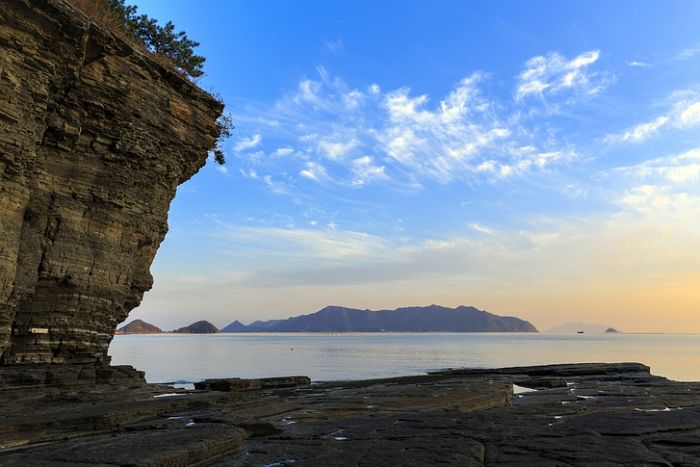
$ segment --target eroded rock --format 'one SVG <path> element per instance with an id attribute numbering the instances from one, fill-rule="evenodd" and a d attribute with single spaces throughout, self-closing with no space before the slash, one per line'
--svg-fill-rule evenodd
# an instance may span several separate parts
<path id="1" fill-rule="evenodd" d="M 231 392 L 178 390 L 157 385 L 45 391 L 2 391 L 0 404 L 0 465 L 69 465 L 71 461 L 98 464 L 255 466 L 266 465 L 340 466 L 493 465 L 700 465 L 700 383 L 675 382 L 640 371 L 641 365 L 581 364 L 489 370 L 307 385 L 280 389 L 264 388 Z M 512 394 L 512 384 L 536 378 L 541 385 L 546 373 L 565 380 L 567 385 Z"/>
<path id="2" fill-rule="evenodd" d="M 3 0 L 0 12 L 0 364 L 53 363 L 108 363 L 107 349 L 115 328 L 141 300 L 153 283 L 149 267 L 167 230 L 167 213 L 177 187 L 201 168 L 218 135 L 216 120 L 223 106 L 183 78 L 90 21 L 65 0 Z"/>

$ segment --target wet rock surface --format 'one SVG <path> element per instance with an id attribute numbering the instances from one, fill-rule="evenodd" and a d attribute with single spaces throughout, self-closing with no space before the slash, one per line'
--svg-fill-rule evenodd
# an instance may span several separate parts
<path id="1" fill-rule="evenodd" d="M 309 384 L 288 388 L 273 389 L 229 388 L 226 392 L 189 390 L 125 381 L 99 387 L 31 390 L 5 389 L 0 394 L 0 465 L 74 465 L 78 464 L 258 466 L 262 465 L 361 466 L 392 465 L 647 465 L 700 466 L 700 383 L 675 382 L 649 374 L 647 367 L 637 364 L 578 364 L 487 370 L 447 370 L 432 374 L 375 380 Z"/>

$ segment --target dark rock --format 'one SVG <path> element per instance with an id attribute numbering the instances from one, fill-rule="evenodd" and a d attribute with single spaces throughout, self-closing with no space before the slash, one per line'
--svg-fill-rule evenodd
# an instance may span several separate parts
<path id="1" fill-rule="evenodd" d="M 432 372 L 429 374 L 450 375 L 474 375 L 497 374 L 540 376 L 548 376 L 561 377 L 607 375 L 611 374 L 617 377 L 625 376 L 626 377 L 638 375 L 649 375 L 650 367 L 639 363 L 627 363 L 592 363 L 558 364 L 536 366 L 487 369 L 474 369 L 470 368 L 460 369 L 449 369 Z"/>
<path id="2" fill-rule="evenodd" d="M 200 390 L 223 391 L 241 391 L 265 389 L 278 388 L 288 388 L 311 384 L 311 379 L 305 376 L 289 376 L 287 377 L 278 377 L 254 379 L 242 379 L 238 378 L 220 379 L 209 379 L 199 382 L 194 383 L 195 389 Z"/>
<path id="3" fill-rule="evenodd" d="M 219 132 L 216 122 L 223 105 L 185 79 L 159 64 L 149 53 L 134 48 L 87 18 L 67 0 L 3 0 L 0 15 L 0 364 L 68 363 L 73 364 L 109 363 L 107 350 L 117 324 L 123 321 L 151 287 L 150 265 L 167 231 L 167 213 L 178 186 L 204 166 L 209 149 L 213 147 Z"/>
<path id="4" fill-rule="evenodd" d="M 668 465 L 691 466 L 700 464 L 700 383 L 673 382 L 651 375 L 644 364 L 610 364 L 555 365 L 489 370 L 464 370 L 395 378 L 318 384 L 251 391 L 187 391 L 151 385 L 35 391 L 0 390 L 0 465 L 74 465 L 78 463 L 109 465 L 179 465 L 200 464 L 226 466 L 295 465 L 313 466 L 434 465 L 586 465 Z M 553 387 L 519 394 L 511 394 L 513 383 Z"/>
<path id="5" fill-rule="evenodd" d="M 63 364 L 45 365 L 37 364 L 35 365 L 8 365 L 0 366 L 0 390 L 7 389 L 42 389 L 80 387 L 86 387 L 98 385 L 145 385 L 144 372 L 136 370 L 130 366 L 71 365 Z"/>

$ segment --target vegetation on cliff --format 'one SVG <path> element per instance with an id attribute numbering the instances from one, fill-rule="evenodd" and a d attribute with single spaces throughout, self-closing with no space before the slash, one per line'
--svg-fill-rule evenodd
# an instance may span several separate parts
<path id="1" fill-rule="evenodd" d="M 194 49 L 199 46 L 199 42 L 189 39 L 185 31 L 177 31 L 175 26 L 170 20 L 162 27 L 158 21 L 144 14 L 138 14 L 138 7 L 134 5 L 127 5 L 125 0 L 70 0 L 74 5 L 98 23 L 129 42 L 143 47 L 154 54 L 154 57 L 161 57 L 160 63 L 174 69 L 179 73 L 189 78 L 195 79 L 200 77 L 204 74 L 203 67 L 206 58 L 196 54 Z M 211 150 L 214 161 L 221 165 L 225 164 L 225 156 L 220 144 L 222 140 L 230 137 L 234 127 L 231 115 L 223 114 L 217 121 L 220 133 L 216 144 Z"/>
<path id="2" fill-rule="evenodd" d="M 151 18 L 144 14 L 138 14 L 138 6 L 124 4 L 126 0 L 72 0 L 73 3 L 83 11 L 101 24 L 114 32 L 126 33 L 139 41 L 150 51 L 168 58 L 171 63 L 178 71 L 192 78 L 197 78 L 203 75 L 203 65 L 206 59 L 202 56 L 195 54 L 194 49 L 201 44 L 189 39 L 185 31 L 176 31 L 174 24 L 170 20 L 162 27 L 156 19 Z"/>

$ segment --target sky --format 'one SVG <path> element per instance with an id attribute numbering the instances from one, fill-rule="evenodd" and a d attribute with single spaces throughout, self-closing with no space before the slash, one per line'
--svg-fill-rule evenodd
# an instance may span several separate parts
<path id="1" fill-rule="evenodd" d="M 212 161 L 179 189 L 170 211 L 170 230 L 151 268 L 156 284 L 128 319 L 141 318 L 168 330 L 204 318 L 218 325 L 307 314 L 330 304 L 374 310 L 429 304 L 470 305 L 501 315 L 519 316 L 542 330 L 567 322 L 599 323 L 630 332 L 700 332 L 700 28 L 700 1 L 618 1 L 614 2 L 506 1 L 227 1 L 141 0 L 138 10 L 162 21 L 170 20 L 202 44 L 196 51 L 207 58 L 200 86 L 222 97 L 236 126 L 231 138 L 223 142 L 227 163 L 219 167 Z"/>

